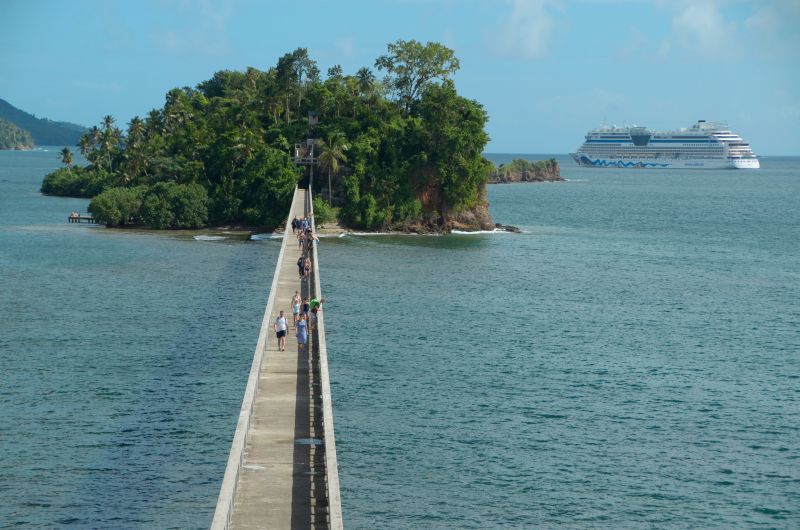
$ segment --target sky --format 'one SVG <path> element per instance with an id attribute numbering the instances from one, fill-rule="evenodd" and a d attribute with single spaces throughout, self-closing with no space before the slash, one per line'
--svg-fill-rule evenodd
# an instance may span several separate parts
<path id="1" fill-rule="evenodd" d="M 40 117 L 93 125 L 108 113 L 122 123 L 163 105 L 165 93 L 173 87 L 195 86 L 221 69 L 270 68 L 285 53 L 305 46 L 324 72 L 335 63 L 351 74 L 364 65 L 374 69 L 374 60 L 396 39 L 440 42 L 455 50 L 462 67 L 454 78 L 460 94 L 479 101 L 488 112 L 489 153 L 568 153 L 579 147 L 587 130 L 605 124 L 638 124 L 662 131 L 691 126 L 698 119 L 723 121 L 747 140 L 758 155 L 800 155 L 800 0 L 309 0 L 300 1 L 210 0 L 51 0 L 0 0 L 0 98 Z"/>

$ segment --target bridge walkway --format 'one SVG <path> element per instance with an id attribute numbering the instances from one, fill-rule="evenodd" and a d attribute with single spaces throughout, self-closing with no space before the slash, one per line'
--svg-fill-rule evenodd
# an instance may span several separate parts
<path id="1" fill-rule="evenodd" d="M 258 386 L 247 433 L 243 460 L 236 487 L 229 527 L 237 529 L 264 528 L 327 528 L 327 503 L 325 497 L 325 479 L 318 369 L 312 347 L 299 352 L 292 321 L 291 300 L 296 290 L 303 298 L 310 297 L 312 285 L 309 280 L 300 281 L 297 263 L 303 252 L 288 229 L 282 260 L 278 265 L 276 290 L 270 316 L 263 321 L 268 326 L 265 352 L 259 373 Z M 272 325 L 282 309 L 290 324 L 285 351 L 280 352 Z M 304 217 L 308 208 L 308 191 L 298 188 L 293 200 L 289 218 Z"/>

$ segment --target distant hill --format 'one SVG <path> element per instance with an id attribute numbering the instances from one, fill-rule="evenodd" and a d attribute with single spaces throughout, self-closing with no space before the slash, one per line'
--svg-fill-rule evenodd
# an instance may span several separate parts
<path id="1" fill-rule="evenodd" d="M 79 138 L 89 129 L 73 123 L 52 121 L 44 118 L 40 118 L 16 108 L 5 100 L 0 99 L 0 117 L 31 133 L 34 142 L 39 145 L 77 145 Z"/>
<path id="2" fill-rule="evenodd" d="M 0 118 L 0 149 L 25 149 L 33 147 L 34 143 L 30 133 L 7 120 Z"/>

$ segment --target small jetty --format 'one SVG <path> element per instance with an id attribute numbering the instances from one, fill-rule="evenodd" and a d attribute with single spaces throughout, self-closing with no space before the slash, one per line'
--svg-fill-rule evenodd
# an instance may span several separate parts
<path id="1" fill-rule="evenodd" d="M 279 351 L 272 325 L 281 309 L 290 317 L 290 300 L 296 290 L 305 298 L 321 297 L 317 244 L 300 248 L 292 235 L 291 218 L 309 217 L 314 230 L 311 186 L 303 190 L 303 183 L 295 190 L 252 364 L 211 528 L 215 530 L 229 529 L 324 529 L 339 530 L 343 528 L 325 334 L 324 311 L 318 312 L 316 328 L 309 333 L 309 347 L 299 352 L 291 327 L 285 350 Z M 298 258 L 311 259 L 311 272 L 306 279 L 298 279 Z"/>
<path id="2" fill-rule="evenodd" d="M 94 217 L 88 214 L 80 214 L 76 212 L 72 212 L 72 213 L 68 215 L 68 223 L 81 223 L 83 222 L 95 224 L 97 222 Z"/>

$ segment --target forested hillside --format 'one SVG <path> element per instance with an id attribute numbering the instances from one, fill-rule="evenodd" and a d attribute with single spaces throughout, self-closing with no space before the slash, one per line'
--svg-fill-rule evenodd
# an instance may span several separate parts
<path id="1" fill-rule="evenodd" d="M 174 88 L 167 93 L 164 107 L 131 120 L 123 132 L 110 115 L 80 139 L 79 149 L 91 163 L 87 168 L 67 167 L 47 176 L 41 190 L 46 193 L 95 197 L 90 206 L 94 215 L 110 225 L 141 223 L 156 227 L 184 227 L 234 223 L 271 228 L 284 220 L 294 185 L 302 175 L 290 158 L 293 145 L 310 137 L 316 139 L 316 191 L 338 209 L 341 223 L 367 229 L 398 228 L 445 231 L 463 213 L 473 208 L 484 209 L 478 229 L 490 223 L 485 210 L 484 187 L 491 164 L 481 154 L 489 138 L 483 129 L 488 118 L 480 103 L 459 96 L 450 78 L 460 65 L 452 50 L 439 44 L 397 40 L 373 65 L 377 72 L 386 75 L 382 80 L 368 66 L 348 75 L 338 65 L 328 69 L 324 77 L 304 47 L 284 55 L 268 70 L 220 71 L 194 88 Z"/>
<path id="2" fill-rule="evenodd" d="M 65 122 L 58 122 L 36 117 L 15 107 L 3 99 L 0 99 L 0 118 L 10 121 L 19 127 L 30 132 L 34 142 L 39 145 L 61 146 L 66 145 L 77 145 L 79 138 L 88 130 L 81 125 Z"/>
<path id="3" fill-rule="evenodd" d="M 34 147 L 34 142 L 29 132 L 4 119 L 0 118 L 0 149 L 24 149 Z"/>

